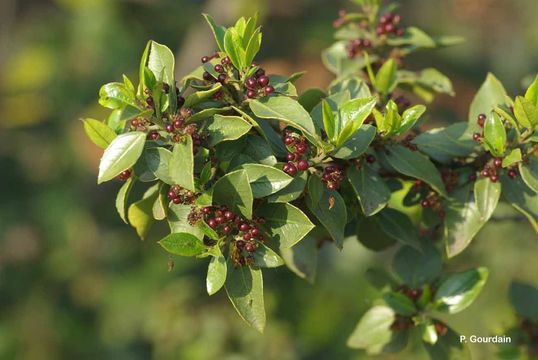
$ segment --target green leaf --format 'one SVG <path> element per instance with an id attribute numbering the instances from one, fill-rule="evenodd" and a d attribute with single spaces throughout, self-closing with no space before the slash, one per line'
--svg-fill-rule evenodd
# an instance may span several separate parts
<path id="1" fill-rule="evenodd" d="M 390 135 L 396 134 L 400 128 L 402 119 L 399 114 L 397 106 L 393 100 L 389 100 L 386 106 L 386 111 L 384 116 L 376 109 L 373 110 L 374 117 L 379 131 L 384 137 L 388 137 Z"/>
<path id="2" fill-rule="evenodd" d="M 322 59 L 323 63 L 328 70 L 335 74 L 340 78 L 343 78 L 353 74 L 365 66 L 365 60 L 360 58 L 349 59 L 346 48 L 348 42 L 344 41 L 338 41 L 322 52 Z M 372 61 L 376 61 L 373 58 Z"/>
<path id="3" fill-rule="evenodd" d="M 301 93 L 298 99 L 299 104 L 307 111 L 310 112 L 314 107 L 320 103 L 322 99 L 328 95 L 324 91 L 318 88 L 310 88 Z"/>
<path id="4" fill-rule="evenodd" d="M 529 156 L 529 163 L 527 164 L 523 162 L 519 162 L 519 171 L 523 180 L 527 186 L 535 192 L 538 193 L 538 158 L 535 156 Z"/>
<path id="5" fill-rule="evenodd" d="M 291 247 L 280 246 L 280 252 L 285 263 L 288 268 L 301 278 L 306 279 L 309 283 L 313 283 L 315 278 L 317 265 L 317 255 L 318 251 L 317 246 L 317 239 L 310 233 L 303 238 L 303 240 Z"/>
<path id="6" fill-rule="evenodd" d="M 271 268 L 278 267 L 284 265 L 284 261 L 278 254 L 268 247 L 260 243 L 257 248 L 253 255 L 255 261 L 255 265 L 261 267 Z"/>
<path id="7" fill-rule="evenodd" d="M 256 116 L 263 119 L 272 119 L 279 120 L 302 131 L 304 135 L 312 139 L 315 133 L 316 133 L 312 119 L 303 107 L 296 101 L 288 97 L 282 96 L 272 96 L 254 100 L 249 103 L 251 109 Z M 314 139 L 313 144 L 318 142 Z"/>
<path id="8" fill-rule="evenodd" d="M 100 162 L 98 178 L 98 184 L 114 179 L 117 176 L 123 171 L 130 168 L 135 164 L 142 153 L 146 138 L 146 134 L 138 131 L 118 135 L 105 150 Z"/>
<path id="9" fill-rule="evenodd" d="M 496 156 L 501 156 L 504 152 L 506 144 L 506 131 L 503 123 L 499 115 L 494 112 L 490 112 L 484 126 L 484 139 L 488 146 L 490 151 Z"/>
<path id="10" fill-rule="evenodd" d="M 332 110 L 333 113 L 337 112 L 340 106 L 344 103 L 350 99 L 350 93 L 347 91 L 341 91 L 343 92 L 336 93 L 329 96 L 324 99 L 328 104 Z M 310 115 L 314 124 L 318 136 L 321 136 L 321 132 L 320 130 L 324 128 L 323 119 L 323 107 L 321 101 L 319 104 L 315 105 L 311 111 Z M 335 117 L 335 121 L 337 120 Z"/>
<path id="11" fill-rule="evenodd" d="M 146 238 L 151 228 L 155 221 L 153 217 L 153 205 L 158 196 L 157 187 L 153 187 L 149 189 L 144 198 L 130 205 L 128 212 L 128 218 L 129 222 L 135 229 L 139 237 L 143 240 Z"/>
<path id="12" fill-rule="evenodd" d="M 240 36 L 235 28 L 228 28 L 225 33 L 224 38 L 224 49 L 229 58 L 236 69 L 243 70 L 245 67 L 245 51 L 242 46 L 242 42 Z"/>
<path id="13" fill-rule="evenodd" d="M 308 208 L 316 217 L 327 230 L 337 246 L 342 249 L 344 236 L 344 229 L 347 222 L 347 212 L 345 203 L 340 194 L 336 191 L 328 191 L 321 180 L 316 176 L 311 176 L 308 182 L 308 194 L 306 198 L 306 204 Z"/>
<path id="14" fill-rule="evenodd" d="M 423 244 L 421 252 L 409 246 L 404 246 L 398 250 L 393 259 L 392 267 L 394 271 L 404 283 L 413 288 L 418 288 L 433 281 L 441 273 L 442 267 L 442 259 L 440 254 L 434 246 L 430 244 Z"/>
<path id="15" fill-rule="evenodd" d="M 538 107 L 538 76 L 536 76 L 532 84 L 530 85 L 525 94 L 525 99 L 531 103 L 532 104 Z"/>
<path id="16" fill-rule="evenodd" d="M 423 105 L 416 105 L 404 111 L 402 115 L 402 120 L 400 129 L 397 132 L 397 134 L 402 134 L 409 130 L 415 125 L 419 118 L 423 115 L 427 108 Z"/>
<path id="17" fill-rule="evenodd" d="M 384 95 L 391 93 L 397 85 L 397 68 L 395 60 L 392 57 L 383 64 L 379 70 L 376 75 L 375 82 L 375 86 L 378 90 L 378 91 Z"/>
<path id="18" fill-rule="evenodd" d="M 352 137 L 370 114 L 376 103 L 376 99 L 369 97 L 371 98 L 355 99 L 351 100 L 343 104 L 340 108 L 340 114 L 336 129 L 337 137 L 336 145 L 339 146 L 343 145 L 346 141 Z"/>
<path id="19" fill-rule="evenodd" d="M 215 184 L 213 188 L 213 199 L 214 203 L 222 205 L 227 205 L 232 212 L 240 213 L 248 219 L 252 219 L 252 213 L 253 195 L 248 176 L 246 170 L 239 170 L 230 173 L 220 178 Z"/>
<path id="20" fill-rule="evenodd" d="M 155 201 L 152 208 L 152 213 L 155 220 L 164 220 L 167 216 L 169 198 L 168 200 L 167 194 L 168 186 L 162 182 L 159 186 L 158 196 Z"/>
<path id="21" fill-rule="evenodd" d="M 217 245 L 215 248 L 217 252 L 217 256 L 212 256 L 209 264 L 207 273 L 206 282 L 207 294 L 212 295 L 219 291 L 224 285 L 227 275 L 227 266 L 226 261 L 220 250 L 220 249 Z"/>
<path id="22" fill-rule="evenodd" d="M 170 211 L 168 215 L 168 222 L 172 233 L 189 233 L 195 236 L 199 239 L 202 240 L 204 236 L 204 232 L 202 228 L 198 226 L 194 226 L 189 223 L 188 218 L 192 210 L 192 205 L 176 204 L 171 203 L 169 207 Z"/>
<path id="23" fill-rule="evenodd" d="M 291 202 L 297 199 L 301 196 L 304 191 L 307 182 L 308 176 L 308 172 L 304 172 L 299 175 L 296 175 L 291 182 L 287 186 L 275 193 L 267 197 L 267 201 L 274 203 L 284 203 Z"/>
<path id="24" fill-rule="evenodd" d="M 263 333 L 266 321 L 263 293 L 263 282 L 262 273 L 260 269 L 243 266 L 237 267 L 229 266 L 225 287 L 228 296 L 234 307 L 242 319 L 261 333 Z"/>
<path id="25" fill-rule="evenodd" d="M 482 267 L 481 268 L 473 269 L 463 272 L 452 274 L 441 283 L 435 294 L 434 302 L 436 310 L 453 314 L 462 311 L 473 303 L 480 293 L 487 280 L 489 272 L 486 268 Z"/>
<path id="26" fill-rule="evenodd" d="M 119 109 L 129 105 L 137 108 L 138 106 L 135 98 L 135 94 L 130 91 L 123 83 L 113 82 L 114 83 L 109 83 L 102 86 L 99 91 L 99 104 L 106 108 L 115 109 Z"/>
<path id="27" fill-rule="evenodd" d="M 502 163 L 502 168 L 506 168 L 522 160 L 522 154 L 520 149 L 516 148 L 511 151 L 508 155 L 503 158 Z"/>
<path id="28" fill-rule="evenodd" d="M 220 108 L 212 108 L 204 109 L 194 114 L 187 118 L 186 123 L 190 123 L 206 119 L 211 117 L 216 114 L 219 114 L 229 112 L 231 109 L 231 107 L 224 107 Z"/>
<path id="29" fill-rule="evenodd" d="M 133 179 L 131 176 L 122 186 L 118 192 L 116 198 L 115 205 L 118 213 L 123 221 L 127 224 L 126 213 L 126 204 L 127 198 L 134 183 Z"/>
<path id="30" fill-rule="evenodd" d="M 88 137 L 94 144 L 103 149 L 106 149 L 110 144 L 117 136 L 115 132 L 107 125 L 100 121 L 93 119 L 83 119 L 84 130 Z"/>
<path id="31" fill-rule="evenodd" d="M 261 46 L 262 36 L 258 28 L 255 33 L 253 33 L 246 47 L 245 54 L 245 65 L 247 66 L 251 64 L 259 51 Z"/>
<path id="32" fill-rule="evenodd" d="M 538 105 L 533 104 L 533 103 L 525 98 L 519 96 L 515 98 L 514 109 L 514 114 L 519 123 L 525 128 L 533 130 L 538 124 Z"/>
<path id="33" fill-rule="evenodd" d="M 521 317 L 534 321 L 538 320 L 538 289 L 530 285 L 518 282 L 514 282 L 510 284 L 509 293 L 509 298 L 511 303 L 515 310 Z"/>
<path id="34" fill-rule="evenodd" d="M 475 96 L 471 104 L 470 108 L 468 121 L 469 125 L 469 131 L 471 134 L 475 132 L 480 132 L 481 130 L 477 123 L 477 118 L 479 114 L 488 114 L 498 106 L 505 103 L 507 94 L 503 86 L 497 78 L 493 74 L 489 73 L 486 79 Z"/>
<path id="35" fill-rule="evenodd" d="M 170 171 L 169 167 L 172 156 L 172 152 L 166 149 L 161 147 L 151 148 L 147 149 L 144 153 L 144 160 L 146 161 L 147 167 L 156 177 L 165 183 L 171 185 L 176 184 L 173 179 L 170 175 Z"/>
<path id="36" fill-rule="evenodd" d="M 368 148 L 371 143 L 374 139 L 376 134 L 376 128 L 370 125 L 362 125 L 347 141 L 331 153 L 331 156 L 341 159 L 353 159 L 357 158 L 365 152 Z"/>
<path id="37" fill-rule="evenodd" d="M 254 198 L 263 198 L 283 189 L 294 180 L 294 179 L 282 171 L 271 166 L 259 164 L 245 164 L 240 166 L 240 168 L 246 171 L 250 184 Z"/>
<path id="38" fill-rule="evenodd" d="M 269 230 L 273 239 L 279 242 L 281 247 L 291 247 L 303 239 L 314 227 L 314 226 L 307 216 L 299 209 L 291 204 L 283 203 L 267 203 L 260 206 L 256 211 L 256 215 L 262 217 L 266 220 L 266 226 Z"/>
<path id="39" fill-rule="evenodd" d="M 384 306 L 374 306 L 365 313 L 350 336 L 347 341 L 347 345 L 352 348 L 365 349 L 368 354 L 376 354 L 380 353 L 385 345 L 389 343 L 392 337 L 392 332 L 390 328 L 395 319 L 395 313 L 390 307 Z"/>
<path id="40" fill-rule="evenodd" d="M 190 257 L 199 255 L 205 252 L 207 248 L 199 238 L 189 233 L 172 233 L 167 236 L 159 241 L 158 243 L 168 252 L 175 255 Z"/>
<path id="41" fill-rule="evenodd" d="M 215 39 L 215 40 L 220 51 L 225 52 L 224 41 L 224 37 L 226 32 L 226 28 L 225 27 L 216 25 L 213 19 L 210 15 L 206 14 L 202 14 L 209 25 L 214 35 Z"/>
<path id="42" fill-rule="evenodd" d="M 447 202 L 446 208 L 446 213 L 444 225 L 444 238 L 447 254 L 449 258 L 457 255 L 467 247 L 485 223 L 472 194 L 469 184 L 454 191 L 451 195 Z"/>
<path id="43" fill-rule="evenodd" d="M 240 117 L 236 116 L 229 116 L 215 115 L 208 123 L 207 129 L 209 137 L 209 146 L 213 146 L 223 141 L 235 140 L 248 133 L 252 126 L 251 124 Z"/>
<path id="44" fill-rule="evenodd" d="M 337 135 L 336 130 L 335 118 L 331 107 L 327 101 L 326 100 L 322 100 L 322 116 L 324 127 L 326 133 L 328 138 L 332 140 L 335 140 Z"/>
<path id="45" fill-rule="evenodd" d="M 358 198 L 362 210 L 365 216 L 371 216 L 382 210 L 387 204 L 390 197 L 390 191 L 383 180 L 379 176 L 368 164 L 363 164 L 359 170 L 355 167 L 352 166 L 348 168 L 347 175 L 348 179 L 352 186 Z"/>
<path id="46" fill-rule="evenodd" d="M 488 221 L 497 206 L 501 193 L 501 186 L 499 182 L 493 182 L 488 178 L 479 178 L 474 184 L 474 194 L 475 202 L 477 205 L 478 210 L 482 216 L 482 221 Z"/>
<path id="47" fill-rule="evenodd" d="M 209 99 L 223 87 L 220 83 L 217 83 L 209 89 L 207 90 L 196 91 L 188 96 L 187 97 L 184 104 L 184 107 L 192 107 L 208 99 Z"/>
<path id="48" fill-rule="evenodd" d="M 412 141 L 418 147 L 420 151 L 428 155 L 435 160 L 442 163 L 449 163 L 456 157 L 466 157 L 472 153 L 476 147 L 476 143 L 472 138 L 472 134 L 467 131 L 468 124 L 460 122 L 444 128 L 438 128 L 430 130 L 419 135 Z"/>
<path id="49" fill-rule="evenodd" d="M 388 147 L 389 153 L 386 158 L 390 165 L 399 172 L 405 175 L 422 180 L 428 184 L 441 195 L 446 197 L 446 191 L 440 175 L 434 164 L 426 157 L 420 153 L 409 149 L 399 145 L 392 146 Z"/>
<path id="50" fill-rule="evenodd" d="M 375 251 L 381 251 L 396 245 L 396 240 L 390 236 L 383 230 L 382 226 L 378 220 L 377 216 L 372 216 L 370 217 L 359 217 L 357 224 L 357 238 L 360 243 L 368 249 Z"/>
<path id="51" fill-rule="evenodd" d="M 537 234 L 538 232 L 538 194 L 527 187 L 520 176 L 513 179 L 509 178 L 506 176 L 501 176 L 502 190 L 503 198 L 526 217 L 534 229 Z"/>
<path id="52" fill-rule="evenodd" d="M 195 192 L 194 177 L 194 162 L 192 138 L 189 136 L 185 136 L 184 142 L 175 143 L 169 165 L 170 176 L 171 180 L 182 187 Z"/>
<path id="53" fill-rule="evenodd" d="M 384 301 L 393 309 L 395 313 L 405 316 L 411 316 L 415 314 L 417 310 L 412 300 L 404 294 L 397 292 L 391 291 L 383 295 Z"/>
<path id="54" fill-rule="evenodd" d="M 404 245 L 408 245 L 420 250 L 421 248 L 420 243 L 416 229 L 407 215 L 399 211 L 389 208 L 387 208 L 379 213 L 377 217 L 382 228 L 385 233 Z"/>
<path id="55" fill-rule="evenodd" d="M 438 335 L 434 324 L 428 318 L 425 323 L 420 325 L 420 329 L 422 334 L 422 339 L 425 343 L 434 345 L 437 341 L 438 339 Z"/>
<path id="56" fill-rule="evenodd" d="M 431 359 L 440 360 L 472 360 L 471 352 L 466 342 L 460 342 L 460 335 L 455 332 L 450 328 L 448 328 L 448 332 L 444 335 L 438 337 L 437 342 L 433 345 L 427 343 L 423 344 Z"/>
<path id="57" fill-rule="evenodd" d="M 154 41 L 151 41 L 151 46 L 149 54 L 147 67 L 151 70 L 157 80 L 164 82 L 170 85 L 170 87 L 174 86 L 174 71 L 175 61 L 174 56 L 172 52 L 169 48 Z"/>
<path id="58" fill-rule="evenodd" d="M 149 88 L 145 83 L 145 71 L 148 59 L 150 49 L 152 42 L 151 40 L 147 42 L 147 43 L 142 56 L 141 59 L 139 67 L 139 82 L 138 91 L 137 93 L 140 97 L 144 92 L 145 88 Z"/>
<path id="59" fill-rule="evenodd" d="M 392 46 L 396 46 L 409 45 L 418 48 L 435 48 L 436 44 L 435 40 L 419 28 L 413 27 L 407 27 L 403 36 L 399 37 L 391 38 L 387 39 L 388 44 Z"/>

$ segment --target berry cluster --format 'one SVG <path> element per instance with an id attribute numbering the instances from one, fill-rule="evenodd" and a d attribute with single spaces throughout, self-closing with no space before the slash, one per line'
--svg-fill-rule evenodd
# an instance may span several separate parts
<path id="1" fill-rule="evenodd" d="M 411 318 L 400 315 L 396 315 L 395 319 L 391 325 L 390 329 L 394 332 L 397 332 L 406 330 L 412 327 L 413 323 Z"/>
<path id="2" fill-rule="evenodd" d="M 447 334 L 448 332 L 448 328 L 446 324 L 438 320 L 434 320 L 434 325 L 436 332 L 439 336 L 443 336 Z"/>
<path id="3" fill-rule="evenodd" d="M 350 40 L 347 45 L 346 48 L 347 54 L 349 59 L 350 58 L 351 59 L 358 55 L 362 54 L 363 50 L 368 49 L 372 47 L 372 42 L 368 39 L 363 39 L 359 38 L 359 39 Z"/>
<path id="4" fill-rule="evenodd" d="M 490 160 L 479 173 L 483 177 L 489 178 L 491 182 L 496 183 L 499 179 L 498 173 L 502 165 L 502 158 L 498 157 Z M 517 172 L 512 169 L 508 171 L 508 175 L 512 178 L 517 177 Z"/>
<path id="5" fill-rule="evenodd" d="M 118 179 L 122 181 L 126 181 L 127 180 L 131 177 L 132 173 L 132 171 L 128 169 L 123 171 L 118 175 Z"/>
<path id="6" fill-rule="evenodd" d="M 401 285 L 398 290 L 401 293 L 406 296 L 414 302 L 415 302 L 421 297 L 423 292 L 422 289 L 413 289 L 406 285 Z"/>
<path id="7" fill-rule="evenodd" d="M 228 79 L 231 74 L 233 73 L 234 69 L 229 58 L 226 56 L 221 58 L 219 63 L 214 66 L 214 71 L 219 75 L 215 78 L 210 72 L 206 71 L 203 74 L 203 79 L 209 83 L 213 83 L 218 82 L 224 85 Z M 206 63 L 214 58 L 219 58 L 219 54 L 215 53 L 212 57 L 207 56 L 203 56 L 201 59 L 202 63 Z"/>
<path id="8" fill-rule="evenodd" d="M 246 79 L 244 84 L 246 97 L 250 99 L 255 98 L 259 96 L 267 96 L 273 93 L 275 89 L 270 83 L 269 77 L 265 74 L 265 70 L 263 68 L 259 68 L 254 74 L 254 75 Z"/>
<path id="9" fill-rule="evenodd" d="M 166 122 L 165 129 L 171 136 L 173 142 L 181 142 L 186 135 L 191 135 L 193 142 L 193 148 L 195 154 L 198 149 L 202 144 L 202 139 L 201 135 L 197 131 L 198 129 L 196 124 L 192 123 L 186 125 L 186 120 L 193 114 L 193 110 L 189 108 L 183 108 L 176 114 L 170 116 L 169 121 Z"/>
<path id="10" fill-rule="evenodd" d="M 170 201 L 171 201 L 175 204 L 193 204 L 196 198 L 195 193 L 189 190 L 185 189 L 178 185 L 174 185 L 170 187 L 167 195 Z"/>
<path id="11" fill-rule="evenodd" d="M 426 195 L 424 197 L 420 202 L 421 207 L 425 209 L 430 208 L 437 213 L 440 218 L 444 218 L 446 214 L 444 209 L 440 198 L 437 193 L 433 191 L 430 187 L 421 180 L 416 180 L 412 190 L 419 192 L 424 188 L 424 192 L 421 193 Z"/>
<path id="12" fill-rule="evenodd" d="M 249 220 L 235 214 L 224 206 L 209 206 L 202 209 L 203 215 L 208 226 L 215 230 L 219 236 L 227 236 L 234 239 L 234 243 L 236 251 L 236 255 L 233 260 L 240 265 L 253 264 L 249 259 L 253 261 L 249 254 L 255 252 L 258 247 L 258 242 L 263 242 L 265 239 L 258 225 L 263 225 L 266 221 L 262 218 L 256 218 Z"/>
<path id="13" fill-rule="evenodd" d="M 284 164 L 283 169 L 284 172 L 290 175 L 295 175 L 299 171 L 306 171 L 310 166 L 309 161 L 305 158 L 305 154 L 310 150 L 305 138 L 301 135 L 300 135 L 287 129 L 284 132 L 284 143 L 288 151 L 286 158 L 287 162 Z"/>
<path id="14" fill-rule="evenodd" d="M 322 180 L 328 190 L 336 190 L 339 188 L 341 183 L 344 179 L 344 173 L 343 168 L 337 164 L 333 164 L 325 167 L 324 172 L 322 176 Z"/>
<path id="15" fill-rule="evenodd" d="M 483 128 L 486 120 L 486 115 L 484 114 L 479 114 L 477 118 L 477 124 L 482 128 Z M 483 130 L 481 133 L 477 132 L 473 134 L 473 140 L 480 142 L 483 136 Z"/>
<path id="16" fill-rule="evenodd" d="M 401 16 L 397 14 L 388 13 L 380 17 L 378 25 L 375 32 L 379 35 L 384 35 L 393 34 L 397 36 L 403 36 L 406 31 L 402 28 L 397 27 L 401 21 Z"/>

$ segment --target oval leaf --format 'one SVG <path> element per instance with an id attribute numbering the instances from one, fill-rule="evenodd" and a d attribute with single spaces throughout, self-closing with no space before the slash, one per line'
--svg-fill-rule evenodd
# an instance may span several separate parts
<path id="1" fill-rule="evenodd" d="M 262 198 L 272 194 L 284 188 L 294 180 L 294 179 L 282 171 L 271 166 L 256 164 L 244 164 L 239 168 L 245 170 L 249 179 L 254 198 Z"/>
<path id="2" fill-rule="evenodd" d="M 488 178 L 480 178 L 475 182 L 474 187 L 474 194 L 475 202 L 480 213 L 483 221 L 488 221 L 497 206 L 501 193 L 501 184 L 498 182 L 493 182 Z"/>
<path id="3" fill-rule="evenodd" d="M 136 162 L 142 153 L 146 137 L 146 133 L 136 131 L 118 135 L 105 150 L 100 162 L 99 169 L 98 182 L 99 184 L 113 179 L 123 171 L 132 167 Z"/>
<path id="4" fill-rule="evenodd" d="M 392 335 L 391 326 L 395 319 L 395 313 L 390 307 L 384 306 L 375 306 L 367 311 L 360 320 L 355 329 L 348 339 L 347 344 L 350 348 L 364 349 L 370 354 L 376 354 L 381 352 L 384 346 L 391 341 Z"/>
<path id="5" fill-rule="evenodd" d="M 437 310 L 449 313 L 457 313 L 463 310 L 473 303 L 478 296 L 486 282 L 489 271 L 485 268 L 481 267 L 481 268 L 474 269 L 459 273 L 451 274 L 448 278 L 443 281 L 437 290 L 435 296 L 435 308 Z"/>
<path id="6" fill-rule="evenodd" d="M 168 252 L 172 254 L 181 256 L 185 256 L 189 257 L 199 255 L 205 252 L 207 248 L 199 238 L 189 233 L 172 233 L 167 236 L 159 241 L 159 244 Z"/>
<path id="7" fill-rule="evenodd" d="M 106 149 L 110 144 L 117 136 L 115 132 L 107 125 L 100 121 L 93 119 L 83 119 L 84 130 L 88 137 L 94 144 L 103 149 Z"/>

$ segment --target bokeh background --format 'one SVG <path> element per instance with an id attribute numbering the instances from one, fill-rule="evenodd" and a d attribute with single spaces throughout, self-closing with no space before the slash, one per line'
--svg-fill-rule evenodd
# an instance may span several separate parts
<path id="1" fill-rule="evenodd" d="M 112 205 L 118 182 L 97 187 L 95 179 L 100 151 L 85 138 L 79 117 L 103 118 L 106 112 L 95 104 L 101 83 L 118 80 L 124 72 L 135 79 L 139 59 L 148 38 L 169 45 L 177 55 L 177 76 L 183 75 L 216 47 L 199 13 L 208 11 L 221 23 L 230 23 L 238 16 L 260 12 L 264 28 L 264 39 L 259 60 L 270 72 L 286 74 L 305 69 L 309 74 L 299 82 L 300 89 L 328 84 L 332 76 L 322 68 L 319 53 L 332 42 L 332 24 L 339 8 L 351 6 L 348 1 L 290 0 L 0 0 L 0 359 L 364 359 L 366 354 L 346 348 L 345 341 L 364 311 L 378 295 L 361 277 L 366 268 L 388 266 L 392 251 L 376 254 L 365 249 L 354 240 L 348 240 L 342 253 L 329 246 L 321 249 L 316 285 L 308 284 L 283 268 L 265 273 L 268 326 L 263 337 L 242 323 L 222 292 L 210 298 L 204 292 L 206 261 L 174 258 L 175 268 L 167 272 L 169 258 L 152 239 L 142 242 L 118 217 Z M 523 79 L 537 71 L 538 37 L 537 0 L 404 0 L 400 9 L 405 24 L 415 24 L 433 34 L 464 35 L 466 44 L 432 53 L 420 53 L 409 60 L 410 67 L 435 66 L 452 77 L 458 97 L 439 98 L 432 106 L 432 123 L 466 120 L 469 102 L 489 69 L 497 75 L 512 95 L 522 92 Z M 451 262 L 448 269 L 459 270 L 480 265 L 490 266 L 490 279 L 478 301 L 465 311 L 448 319 L 449 324 L 465 335 L 501 334 L 515 319 L 505 293 L 512 278 L 538 284 L 538 239 L 526 222 L 514 219 L 511 210 L 500 208 L 496 215 L 497 220 L 486 226 L 465 253 Z M 496 348 L 486 344 L 471 347 L 476 359 L 491 359 Z M 423 358 L 424 352 L 413 342 L 405 354 L 383 357 L 385 359 Z"/>

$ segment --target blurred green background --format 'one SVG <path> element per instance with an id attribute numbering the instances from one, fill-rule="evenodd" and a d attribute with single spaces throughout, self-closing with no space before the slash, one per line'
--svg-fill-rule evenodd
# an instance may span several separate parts
<path id="1" fill-rule="evenodd" d="M 264 28 L 264 39 L 259 60 L 270 72 L 286 74 L 305 69 L 309 73 L 299 83 L 300 89 L 327 85 L 331 78 L 321 65 L 319 53 L 332 42 L 332 23 L 340 7 L 350 7 L 348 1 L 287 0 L 1 0 L 0 5 L 0 313 L 0 359 L 362 359 L 368 356 L 345 347 L 345 341 L 364 311 L 378 295 L 361 277 L 366 268 L 388 266 L 393 252 L 375 254 L 349 239 L 342 253 L 330 246 L 321 248 L 316 285 L 310 285 L 283 268 L 264 272 L 269 324 L 263 337 L 242 323 L 222 292 L 210 298 L 205 293 L 206 261 L 174 258 L 175 268 L 167 272 L 169 257 L 150 239 L 141 243 L 132 229 L 123 224 L 115 212 L 113 200 L 119 184 L 114 182 L 98 187 L 95 180 L 100 151 L 85 138 L 79 117 L 103 118 L 107 113 L 96 104 L 98 88 L 104 83 L 120 79 L 123 72 L 135 79 L 139 58 L 148 39 L 154 39 L 171 47 L 176 52 L 178 77 L 199 63 L 200 57 L 216 49 L 200 14 L 208 11 L 221 23 L 230 23 L 238 16 L 260 11 Z M 522 79 L 538 70 L 536 60 L 538 48 L 537 0 L 405 0 L 399 10 L 406 25 L 414 24 L 433 34 L 452 34 L 467 37 L 466 44 L 432 53 L 421 53 L 408 60 L 409 67 L 435 66 L 452 77 L 458 98 L 439 98 L 432 106 L 432 123 L 466 120 L 469 102 L 489 69 L 496 74 L 513 95 L 521 92 Z M 511 278 L 538 284 L 538 239 L 526 222 L 501 220 L 487 225 L 467 251 L 449 264 L 450 271 L 481 265 L 490 266 L 490 279 L 478 301 L 463 312 L 446 320 L 463 335 L 500 333 L 515 320 L 505 294 Z M 496 348 L 477 344 L 471 348 L 476 359 L 491 359 Z M 389 359 L 423 358 L 424 353 L 412 343 L 405 354 L 381 357 Z M 510 218 L 514 213 L 502 207 L 495 217 Z"/>

